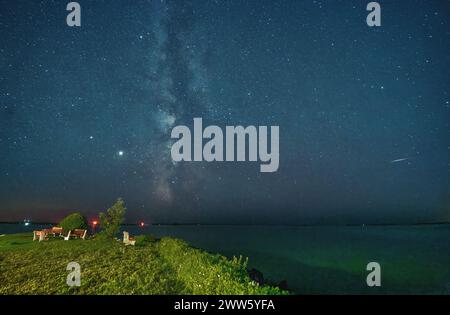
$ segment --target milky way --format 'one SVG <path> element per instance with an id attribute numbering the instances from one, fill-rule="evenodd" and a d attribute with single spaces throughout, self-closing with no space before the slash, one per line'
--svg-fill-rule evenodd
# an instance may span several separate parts
<path id="1" fill-rule="evenodd" d="M 158 165 L 154 167 L 154 184 L 151 188 L 158 198 L 169 203 L 173 201 L 177 182 L 190 181 L 189 189 L 193 189 L 194 183 L 190 179 L 194 178 L 191 169 L 177 169 L 182 167 L 172 161 L 169 153 L 172 142 L 170 135 L 171 129 L 178 124 L 185 124 L 194 117 L 209 115 L 207 110 L 208 106 L 206 93 L 208 88 L 205 74 L 206 70 L 202 62 L 205 53 L 201 45 L 196 44 L 194 31 L 195 23 L 192 2 L 171 2 L 161 1 L 154 4 L 152 17 L 154 21 L 152 25 L 153 40 L 155 44 L 149 52 L 152 56 L 149 60 L 149 88 L 152 94 L 151 105 L 155 110 L 154 117 L 156 128 L 156 141 L 153 145 L 150 158 L 155 159 Z M 187 186 L 180 186 L 179 193 L 183 193 Z"/>
<path id="2" fill-rule="evenodd" d="M 2 151 L 0 169 L 0 220 L 57 220 L 72 210 L 79 210 L 91 217 L 112 204 L 117 197 L 123 197 L 129 209 L 126 220 L 133 222 L 142 219 L 154 222 L 207 223 L 372 223 L 441 221 L 450 219 L 450 93 L 449 89 L 450 51 L 450 3 L 446 1 L 382 1 L 382 27 L 367 27 L 365 1 L 292 1 L 286 0 L 182 1 L 114 0 L 82 1 L 82 27 L 72 28 L 66 25 L 66 3 L 59 1 L 34 1 L 18 0 L 2 3 L 0 13 L 0 140 Z M 194 117 L 202 117 L 205 125 L 280 126 L 280 169 L 272 174 L 260 174 L 258 163 L 173 163 L 170 156 L 170 132 L 175 125 L 191 125 Z"/>

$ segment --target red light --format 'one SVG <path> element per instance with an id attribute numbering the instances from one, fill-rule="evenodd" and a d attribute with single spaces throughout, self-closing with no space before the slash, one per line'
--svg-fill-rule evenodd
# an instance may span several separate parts
<path id="1" fill-rule="evenodd" d="M 98 221 L 94 221 L 96 220 L 92 221 L 92 223 L 94 226 L 98 224 Z"/>
<path id="2" fill-rule="evenodd" d="M 139 225 L 140 227 L 144 227 L 145 225 L 145 223 L 144 222 L 140 222 Z"/>

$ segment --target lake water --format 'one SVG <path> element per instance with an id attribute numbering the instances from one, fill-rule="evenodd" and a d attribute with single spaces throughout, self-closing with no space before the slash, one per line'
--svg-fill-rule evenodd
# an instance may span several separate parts
<path id="1" fill-rule="evenodd" d="M 133 235 L 142 234 L 152 234 L 158 237 L 169 236 L 183 239 L 194 246 L 211 252 L 220 253 L 228 257 L 243 255 L 249 257 L 249 266 L 262 271 L 266 279 L 275 282 L 286 280 L 289 288 L 298 294 L 318 294 L 322 293 L 337 294 L 359 293 L 366 294 L 450 294 L 450 225 L 390 226 L 293 227 L 279 226 L 162 226 L 141 227 L 133 226 L 123 227 Z M 378 262 L 381 267 L 381 287 L 369 288 L 366 283 L 367 274 L 366 267 L 369 262 Z M 0 224 L 0 234 L 30 231 L 43 227 Z"/>

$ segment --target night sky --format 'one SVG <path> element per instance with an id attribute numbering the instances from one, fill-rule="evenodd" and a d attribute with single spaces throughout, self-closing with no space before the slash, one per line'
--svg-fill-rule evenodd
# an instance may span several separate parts
<path id="1" fill-rule="evenodd" d="M 123 197 L 128 207 L 127 223 L 143 219 L 150 223 L 210 223 L 293 224 L 422 222 L 450 221 L 450 1 L 379 1 L 382 9 L 382 27 L 367 27 L 367 1 L 290 1 L 286 0 L 180 1 L 106 0 L 80 1 L 82 27 L 67 27 L 67 1 L 0 0 L 0 220 L 56 221 L 75 209 L 90 217 L 110 206 L 117 197 Z M 177 125 L 193 126 L 193 117 L 202 117 L 205 125 L 280 126 L 280 166 L 276 173 L 259 172 L 260 162 L 172 162 L 170 154 L 172 128 Z"/>

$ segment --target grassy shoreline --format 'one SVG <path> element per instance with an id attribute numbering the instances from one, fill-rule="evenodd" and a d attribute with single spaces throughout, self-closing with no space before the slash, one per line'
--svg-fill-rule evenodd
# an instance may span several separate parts
<path id="1" fill-rule="evenodd" d="M 9 234 L 0 237 L 0 294 L 167 294 L 288 294 L 288 292 L 272 286 L 258 284 L 250 279 L 247 270 L 247 263 L 245 259 L 239 258 L 228 259 L 222 255 L 209 253 L 192 247 L 183 241 L 167 237 L 158 240 L 147 237 L 138 238 L 137 246 L 124 246 L 121 242 L 91 239 L 64 241 L 58 238 L 43 242 L 33 242 L 31 233 Z M 81 287 L 69 287 L 66 283 L 67 275 L 71 272 L 66 270 L 69 262 L 78 262 L 81 267 Z"/>

